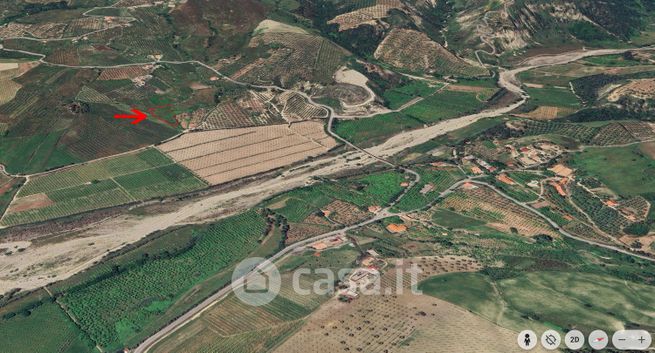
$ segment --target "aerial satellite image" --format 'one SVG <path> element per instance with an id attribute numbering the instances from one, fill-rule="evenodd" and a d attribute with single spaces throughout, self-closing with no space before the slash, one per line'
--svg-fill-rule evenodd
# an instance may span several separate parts
<path id="1" fill-rule="evenodd" d="M 385 353 L 654 352 L 655 318 L 655 0 L 0 0 L 0 353 Z"/>

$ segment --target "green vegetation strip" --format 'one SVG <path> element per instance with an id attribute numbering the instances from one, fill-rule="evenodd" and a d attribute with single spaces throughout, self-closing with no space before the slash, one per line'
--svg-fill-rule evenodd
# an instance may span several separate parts
<path id="1" fill-rule="evenodd" d="M 144 257 L 140 265 L 124 270 L 120 270 L 107 277 L 67 292 L 62 300 L 79 321 L 82 328 L 101 346 L 111 350 L 117 350 L 133 337 L 142 332 L 144 325 L 162 315 L 188 290 L 243 258 L 257 247 L 257 241 L 266 229 L 266 223 L 261 215 L 254 211 L 226 219 L 194 232 L 192 241 L 187 248 L 178 253 L 165 253 L 155 258 Z"/>

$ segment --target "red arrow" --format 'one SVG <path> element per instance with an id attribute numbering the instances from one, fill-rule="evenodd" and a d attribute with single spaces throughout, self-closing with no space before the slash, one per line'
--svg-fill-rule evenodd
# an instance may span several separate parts
<path id="1" fill-rule="evenodd" d="M 147 115 L 137 109 L 133 109 L 131 110 L 134 114 L 135 115 L 125 114 L 117 114 L 113 117 L 116 119 L 132 119 L 134 120 L 130 123 L 134 125 L 138 124 L 147 118 Z"/>

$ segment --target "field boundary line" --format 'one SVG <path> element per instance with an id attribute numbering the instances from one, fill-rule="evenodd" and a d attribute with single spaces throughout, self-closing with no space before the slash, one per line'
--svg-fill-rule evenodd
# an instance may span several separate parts
<path id="1" fill-rule="evenodd" d="M 141 201 L 139 200 L 138 200 L 130 193 L 119 183 L 113 178 L 115 177 L 110 177 L 110 180 L 116 184 L 120 190 L 121 190 L 126 193 L 127 196 L 131 198 L 133 202 Z M 147 168 L 146 170 L 148 170 Z"/>

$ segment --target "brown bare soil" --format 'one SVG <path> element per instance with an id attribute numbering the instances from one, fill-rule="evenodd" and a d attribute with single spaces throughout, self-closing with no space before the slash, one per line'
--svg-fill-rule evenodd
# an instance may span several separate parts
<path id="1" fill-rule="evenodd" d="M 640 150 L 650 157 L 650 158 L 655 159 L 655 142 L 648 142 L 640 145 Z"/>
<path id="2" fill-rule="evenodd" d="M 516 116 L 521 117 L 537 120 L 552 120 L 558 118 L 559 115 L 564 113 L 568 111 L 568 110 L 562 108 L 551 106 L 539 106 L 534 110 L 528 113 L 520 114 L 515 114 Z"/>
<path id="3" fill-rule="evenodd" d="M 469 92 L 476 93 L 483 92 L 488 89 L 487 88 L 478 86 L 458 85 L 449 85 L 445 88 L 450 91 L 463 92 Z"/>
<path id="4" fill-rule="evenodd" d="M 655 98 L 655 79 L 639 79 L 631 82 L 620 87 L 616 89 L 609 95 L 608 100 L 611 101 L 615 101 L 619 100 L 622 96 L 631 96 L 642 99 L 651 99 Z"/>
<path id="5" fill-rule="evenodd" d="M 339 200 L 334 200 L 323 209 L 330 212 L 329 218 L 334 221 L 345 225 L 349 225 L 357 223 L 370 217 L 371 213 L 360 209 L 360 208 L 353 204 Z"/>
<path id="6" fill-rule="evenodd" d="M 8 211 L 8 213 L 14 213 L 37 209 L 46 207 L 55 204 L 45 193 L 39 193 L 41 194 L 36 194 L 25 197 L 22 197 L 15 200 Z"/>
<path id="7" fill-rule="evenodd" d="M 186 134 L 176 139 L 163 144 L 158 147 L 176 161 L 181 163 L 211 184 L 218 184 L 283 167 L 326 152 L 337 145 L 336 141 L 327 135 L 324 131 L 322 123 L 314 122 L 303 122 L 290 125 L 275 125 L 271 126 L 197 132 Z"/>
<path id="8" fill-rule="evenodd" d="M 302 240 L 328 232 L 330 228 L 323 225 L 310 224 L 300 223 L 292 223 L 287 234 L 287 238 L 285 244 L 289 245 Z"/>

